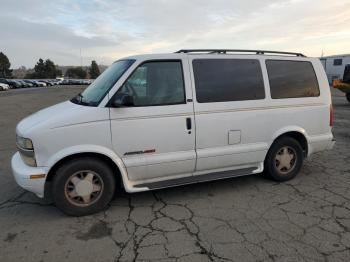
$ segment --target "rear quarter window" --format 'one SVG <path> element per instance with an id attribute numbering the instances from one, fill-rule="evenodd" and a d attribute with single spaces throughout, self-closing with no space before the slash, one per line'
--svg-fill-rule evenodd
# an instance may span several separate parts
<path id="1" fill-rule="evenodd" d="M 297 61 L 275 60 L 267 60 L 266 64 L 269 80 L 271 93 L 271 97 L 274 99 L 292 98 L 311 97 L 316 97 L 320 95 L 319 87 L 317 78 L 311 62 L 305 61 Z"/>

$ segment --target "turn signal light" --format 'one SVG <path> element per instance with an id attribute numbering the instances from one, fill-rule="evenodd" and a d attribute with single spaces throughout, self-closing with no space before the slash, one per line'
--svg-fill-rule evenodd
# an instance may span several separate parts
<path id="1" fill-rule="evenodd" d="M 30 175 L 30 179 L 40 179 L 45 178 L 46 175 L 44 174 L 37 174 L 35 175 Z"/>

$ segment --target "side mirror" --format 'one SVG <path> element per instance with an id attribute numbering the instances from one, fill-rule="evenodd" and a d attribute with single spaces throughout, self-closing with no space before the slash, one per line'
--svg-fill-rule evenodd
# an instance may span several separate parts
<path id="1" fill-rule="evenodd" d="M 115 95 L 112 99 L 109 106 L 117 108 L 122 107 L 133 107 L 134 105 L 134 100 L 133 96 L 124 93 L 120 93 L 120 94 Z"/>

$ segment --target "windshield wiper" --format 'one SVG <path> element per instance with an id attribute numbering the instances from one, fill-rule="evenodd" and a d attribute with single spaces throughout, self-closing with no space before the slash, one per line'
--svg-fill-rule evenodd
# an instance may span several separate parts
<path id="1" fill-rule="evenodd" d="M 82 93 L 80 93 L 76 96 L 81 100 L 78 102 L 83 103 L 83 97 Z"/>

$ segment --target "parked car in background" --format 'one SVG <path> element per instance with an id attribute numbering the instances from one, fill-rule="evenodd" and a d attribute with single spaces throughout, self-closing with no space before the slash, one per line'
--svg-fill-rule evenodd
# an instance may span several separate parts
<path id="1" fill-rule="evenodd" d="M 0 78 L 0 83 L 3 83 L 9 85 L 9 88 L 18 88 L 37 87 L 55 86 L 60 85 L 90 85 L 93 81 L 93 79 L 8 79 Z"/>
<path id="2" fill-rule="evenodd" d="M 50 81 L 46 80 L 40 80 L 38 81 L 47 85 L 45 86 L 52 86 L 53 85 Z"/>
<path id="3" fill-rule="evenodd" d="M 22 80 L 14 79 L 14 81 L 16 81 L 20 86 L 20 88 L 24 88 L 29 87 L 29 85 L 23 81 Z"/>
<path id="4" fill-rule="evenodd" d="M 24 79 L 23 81 L 28 82 L 26 83 L 30 83 L 34 86 L 32 87 L 38 87 L 39 86 L 35 81 L 31 80 Z"/>
<path id="5" fill-rule="evenodd" d="M 92 80 L 88 79 L 87 80 L 83 80 L 82 83 L 84 85 L 90 85 L 92 82 Z"/>
<path id="6" fill-rule="evenodd" d="M 70 79 L 70 84 L 73 85 L 80 85 L 81 84 L 81 80 L 77 79 Z"/>
<path id="7" fill-rule="evenodd" d="M 24 80 L 21 81 L 27 84 L 27 87 L 35 87 L 35 85 L 33 83 L 24 81 Z"/>
<path id="8" fill-rule="evenodd" d="M 23 80 L 15 80 L 18 82 L 23 85 L 21 86 L 25 88 L 27 88 L 35 86 L 31 83 Z"/>
<path id="9" fill-rule="evenodd" d="M 11 87 L 15 89 L 17 88 L 21 88 L 23 85 L 17 81 L 15 80 L 9 79 L 7 80 L 10 86 L 13 86 Z"/>
<path id="10" fill-rule="evenodd" d="M 68 84 L 68 80 L 67 79 L 63 79 L 60 84 L 63 85 L 67 85 Z"/>
<path id="11" fill-rule="evenodd" d="M 36 80 L 35 81 L 38 85 L 40 87 L 46 87 L 47 86 L 46 83 Z"/>
<path id="12" fill-rule="evenodd" d="M 53 86 L 58 85 L 58 81 L 54 79 L 49 79 L 51 80 L 48 80 Z"/>
<path id="13" fill-rule="evenodd" d="M 0 91 L 5 91 L 9 89 L 10 88 L 8 84 L 2 83 L 0 83 Z"/>
<path id="14" fill-rule="evenodd" d="M 88 79 L 64 79 L 59 83 L 62 85 L 90 85 L 93 81 L 94 80 Z"/>
<path id="15" fill-rule="evenodd" d="M 48 86 L 53 86 L 56 84 L 52 81 L 54 80 L 47 80 L 44 82 L 46 82 Z"/>
<path id="16" fill-rule="evenodd" d="M 87 85 L 91 83 L 92 81 L 88 79 L 83 80 L 79 79 L 68 79 L 64 80 L 60 79 L 8 79 L 0 78 L 0 83 L 5 83 L 3 84 L 9 85 L 9 88 L 18 88 L 39 87 L 53 86 L 62 85 Z"/>
<path id="17" fill-rule="evenodd" d="M 2 78 L 0 78 L 0 83 L 6 84 L 11 88 L 15 88 L 17 87 L 13 84 L 15 83 L 13 83 L 9 80 Z"/>

